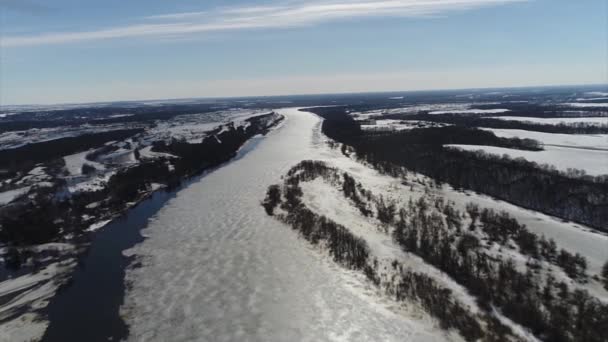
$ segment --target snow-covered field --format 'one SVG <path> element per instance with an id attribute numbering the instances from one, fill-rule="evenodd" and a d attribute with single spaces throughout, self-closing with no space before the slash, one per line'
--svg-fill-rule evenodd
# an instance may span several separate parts
<path id="1" fill-rule="evenodd" d="M 491 146 L 477 145 L 458 145 L 445 145 L 469 151 L 480 151 L 501 156 L 506 154 L 511 158 L 523 158 L 529 161 L 535 162 L 538 164 L 546 164 L 553 165 L 559 170 L 566 171 L 569 169 L 580 169 L 585 170 L 588 175 L 601 175 L 608 174 L 608 151 L 584 149 L 576 149 L 567 147 L 549 146 L 545 146 L 543 151 L 528 151 Z"/>
<path id="2" fill-rule="evenodd" d="M 429 112 L 429 114 L 463 113 L 466 114 L 494 114 L 507 112 L 510 110 L 504 109 L 476 109 L 470 108 L 474 105 L 482 105 L 495 104 L 497 103 L 484 102 L 479 103 L 447 103 L 425 104 L 420 104 L 395 108 L 385 109 L 381 109 L 359 112 L 353 112 L 350 114 L 357 118 L 366 118 L 368 117 L 402 113 L 409 114 L 416 114 L 420 112 Z"/>
<path id="3" fill-rule="evenodd" d="M 501 129 L 481 128 L 493 132 L 496 136 L 508 138 L 518 138 L 522 139 L 526 138 L 536 140 L 546 145 L 552 145 L 564 147 L 587 149 L 604 149 L 608 150 L 608 134 L 568 134 L 548 133 L 532 131 L 512 129 Z"/>
<path id="4" fill-rule="evenodd" d="M 343 270 L 301 241 L 295 233 L 281 223 L 266 215 L 259 203 L 269 185 L 278 182 L 283 174 L 302 159 L 322 158 L 327 148 L 323 143 L 319 129 L 320 119 L 313 115 L 292 109 L 279 110 L 288 119 L 283 126 L 269 135 L 252 151 L 240 159 L 210 174 L 181 192 L 160 211 L 143 233 L 149 238 L 128 252 L 142 260 L 143 267 L 130 269 L 127 276 L 130 287 L 122 312 L 130 328 L 130 340 L 210 340 L 219 341 L 238 340 L 283 341 L 287 340 L 308 341 L 441 341 L 447 338 L 423 312 L 405 315 L 393 302 L 380 299 L 362 277 Z"/>
<path id="5" fill-rule="evenodd" d="M 0 193 L 0 205 L 3 205 L 8 203 L 12 201 L 19 196 L 28 192 L 30 188 L 29 186 L 25 187 L 12 190 L 5 191 Z"/>
<path id="6" fill-rule="evenodd" d="M 572 107 L 581 108 L 606 108 L 608 107 L 608 103 L 582 103 L 576 102 L 574 103 L 566 103 L 565 105 Z"/>
<path id="7" fill-rule="evenodd" d="M 511 110 L 507 109 L 462 109 L 460 110 L 444 110 L 432 111 L 428 113 L 430 114 L 498 114 L 508 112 Z"/>
<path id="8" fill-rule="evenodd" d="M 104 165 L 96 162 L 92 161 L 86 159 L 86 155 L 94 151 L 92 150 L 86 151 L 70 155 L 64 157 L 65 165 L 67 170 L 71 176 L 77 176 L 82 175 L 82 167 L 85 163 L 92 166 L 99 170 L 105 169 Z"/>
<path id="9" fill-rule="evenodd" d="M 446 124 L 430 122 L 429 121 L 411 120 L 404 121 L 402 120 L 384 119 L 380 119 L 375 121 L 375 125 L 369 124 L 362 124 L 360 128 L 364 130 L 375 131 L 394 131 L 407 130 L 415 128 L 426 127 L 436 127 L 447 126 Z"/>
<path id="10" fill-rule="evenodd" d="M 608 117 L 585 117 L 563 118 L 548 118 L 528 117 L 506 116 L 493 117 L 496 119 L 515 121 L 521 121 L 537 123 L 544 124 L 550 124 L 554 125 L 561 124 L 572 124 L 581 123 L 597 125 L 608 125 Z"/>

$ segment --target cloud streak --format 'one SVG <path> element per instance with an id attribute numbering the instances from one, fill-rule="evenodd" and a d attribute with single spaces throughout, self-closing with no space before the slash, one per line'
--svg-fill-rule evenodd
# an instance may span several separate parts
<path id="1" fill-rule="evenodd" d="M 204 33 L 253 29 L 275 29 L 299 27 L 344 20 L 377 17 L 406 17 L 413 18 L 440 15 L 455 11 L 461 11 L 525 1 L 527 0 L 347 0 L 341 1 L 320 0 L 316 1 L 300 1 L 284 3 L 268 6 L 249 6 L 222 8 L 201 12 L 170 13 L 144 17 L 149 23 L 104 28 L 86 31 L 42 33 L 24 36 L 5 36 L 0 42 L 1 46 L 8 47 L 59 44 L 115 39 L 196 35 Z"/>

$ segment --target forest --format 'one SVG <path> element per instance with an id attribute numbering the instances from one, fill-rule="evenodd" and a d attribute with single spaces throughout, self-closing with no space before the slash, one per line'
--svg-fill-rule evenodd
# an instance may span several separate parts
<path id="1" fill-rule="evenodd" d="M 416 132 L 410 135 L 407 131 L 402 133 L 368 134 L 361 130 L 359 126 L 346 112 L 344 106 L 307 109 L 325 118 L 322 129 L 325 134 L 336 141 L 352 147 L 359 158 L 381 169 L 387 163 L 405 167 L 410 170 L 426 175 L 441 183 L 447 183 L 457 189 L 465 189 L 487 194 L 502 200 L 547 214 L 587 225 L 602 231 L 608 231 L 608 179 L 604 176 L 590 177 L 578 172 L 563 172 L 520 159 L 514 159 L 476 152 L 463 151 L 446 148 L 425 136 L 425 130 L 436 136 L 436 129 L 411 130 Z"/>

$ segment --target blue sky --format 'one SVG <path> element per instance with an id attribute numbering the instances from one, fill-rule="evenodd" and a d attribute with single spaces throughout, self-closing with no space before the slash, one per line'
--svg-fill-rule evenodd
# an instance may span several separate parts
<path id="1" fill-rule="evenodd" d="M 0 0 L 0 104 L 60 103 L 165 98 L 261 95 L 514 86 L 608 83 L 608 6 L 605 0 L 289 0 L 244 1 L 94 0 Z"/>

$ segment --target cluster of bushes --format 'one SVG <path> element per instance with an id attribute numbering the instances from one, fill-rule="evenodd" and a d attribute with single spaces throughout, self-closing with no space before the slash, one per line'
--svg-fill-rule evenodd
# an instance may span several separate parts
<path id="1" fill-rule="evenodd" d="M 360 183 L 357 183 L 354 178 L 345 172 L 343 175 L 343 179 L 342 190 L 346 198 L 351 200 L 362 214 L 367 217 L 372 215 L 373 213 L 371 209 L 367 204 L 367 201 L 363 200 L 361 195 L 369 201 L 371 195 L 365 191 L 361 186 Z"/>
<path id="2" fill-rule="evenodd" d="M 496 328 L 489 326 L 485 332 L 476 318 L 459 302 L 453 299 L 451 290 L 440 285 L 432 278 L 424 274 L 401 269 L 399 278 L 394 290 L 396 299 L 402 301 L 407 299 L 419 302 L 426 311 L 438 320 L 443 329 L 456 329 L 468 341 L 477 341 L 483 338 L 484 341 L 504 341 L 506 336 L 511 334 L 510 330 L 499 323 L 495 324 L 500 328 L 502 339 L 490 339 L 489 337 L 496 334 Z"/>
<path id="3" fill-rule="evenodd" d="M 281 193 L 281 188 L 277 185 L 270 186 L 263 204 L 268 214 L 273 216 L 273 211 L 279 203 L 286 214 L 276 216 L 296 230 L 308 241 L 314 245 L 322 245 L 326 247 L 336 263 L 351 269 L 362 270 L 369 266 L 369 248 L 364 240 L 355 236 L 346 228 L 323 216 L 319 216 L 307 208 L 301 201 L 302 191 L 299 185 L 300 181 L 308 181 L 323 175 L 329 175 L 334 170 L 324 167 L 323 162 L 314 162 L 306 161 L 289 170 L 290 177 L 286 181 Z M 282 203 L 281 196 L 285 199 Z"/>
<path id="4" fill-rule="evenodd" d="M 521 224 L 504 212 L 497 213 L 491 209 L 486 208 L 480 211 L 480 218 L 481 228 L 492 241 L 505 246 L 511 238 L 518 246 L 519 250 L 522 254 L 538 260 L 544 260 L 554 264 L 562 268 L 569 277 L 576 280 L 585 280 L 587 277 L 586 273 L 587 265 L 586 258 L 578 253 L 573 254 L 564 249 L 558 251 L 554 239 L 547 239 L 543 236 L 539 236 L 529 231 L 526 226 Z M 470 212 L 475 212 L 473 204 L 468 206 Z"/>

